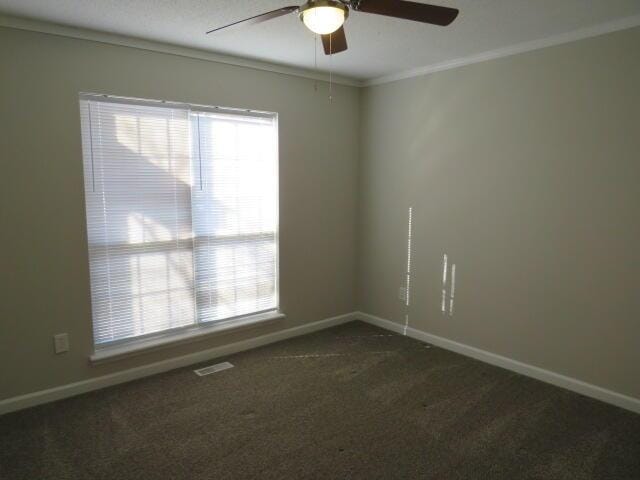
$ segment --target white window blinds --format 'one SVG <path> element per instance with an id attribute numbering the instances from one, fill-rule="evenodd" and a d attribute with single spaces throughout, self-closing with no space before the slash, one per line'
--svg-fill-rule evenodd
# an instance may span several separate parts
<path id="1" fill-rule="evenodd" d="M 93 317 L 94 342 L 97 346 L 175 329 L 193 328 L 202 324 L 277 309 L 277 127 L 274 115 L 241 113 L 155 102 L 132 101 L 94 96 L 81 96 L 81 109 L 85 186 Z"/>

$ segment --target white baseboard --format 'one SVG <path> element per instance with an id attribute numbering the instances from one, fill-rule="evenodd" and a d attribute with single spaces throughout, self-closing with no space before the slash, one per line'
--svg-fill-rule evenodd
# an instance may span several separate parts
<path id="1" fill-rule="evenodd" d="M 111 374 L 56 387 L 6 399 L 0 401 L 0 415 L 42 404 L 66 398 L 152 375 L 198 363 L 219 357 L 229 355 L 286 339 L 310 333 L 357 319 L 357 313 L 353 312 L 342 315 L 325 319 L 300 326 L 268 334 L 190 354 L 161 361 Z"/>
<path id="2" fill-rule="evenodd" d="M 502 368 L 587 396 L 631 411 L 640 414 L 640 399 L 628 396 L 591 384 L 502 356 L 412 328 L 407 326 L 406 335 L 410 337 Z M 401 334 L 405 333 L 404 325 L 358 311 L 357 318 L 373 325 Z"/>
<path id="3" fill-rule="evenodd" d="M 279 341 L 317 331 L 357 319 L 400 334 L 404 333 L 404 325 L 361 312 L 353 312 L 269 334 L 162 361 L 107 375 L 6 399 L 0 401 L 0 415 L 73 396 L 141 378 L 247 350 Z M 405 330 L 407 336 L 503 368 L 579 393 L 640 414 L 640 400 L 569 377 L 441 337 L 409 327 Z"/>

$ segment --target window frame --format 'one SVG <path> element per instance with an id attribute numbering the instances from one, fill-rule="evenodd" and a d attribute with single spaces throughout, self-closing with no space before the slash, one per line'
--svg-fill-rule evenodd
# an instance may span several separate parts
<path id="1" fill-rule="evenodd" d="M 187 110 L 189 114 L 201 112 L 241 116 L 269 118 L 273 123 L 275 138 L 274 154 L 275 170 L 275 230 L 274 234 L 275 248 L 274 258 L 275 266 L 274 287 L 275 307 L 264 310 L 208 322 L 200 322 L 196 316 L 194 324 L 167 329 L 160 331 L 96 344 L 93 325 L 93 287 L 89 277 L 89 294 L 91 307 L 92 343 L 92 352 L 90 359 L 92 363 L 100 363 L 134 355 L 169 346 L 201 340 L 202 337 L 250 327 L 286 318 L 280 308 L 280 166 L 279 143 L 279 117 L 277 112 L 204 105 L 163 100 L 144 99 L 86 92 L 79 92 L 78 99 L 81 111 L 83 101 L 101 101 L 113 104 L 118 104 L 178 108 Z M 83 187 L 83 196 L 85 245 L 87 249 L 87 267 L 90 263 L 86 191 Z M 81 157 L 83 168 L 83 183 L 86 184 L 87 176 L 85 169 L 84 146 Z M 86 141 L 83 137 L 83 128 L 79 128 L 82 144 Z M 95 181 L 91 172 L 91 182 Z M 196 294 L 194 283 L 194 295 Z"/>

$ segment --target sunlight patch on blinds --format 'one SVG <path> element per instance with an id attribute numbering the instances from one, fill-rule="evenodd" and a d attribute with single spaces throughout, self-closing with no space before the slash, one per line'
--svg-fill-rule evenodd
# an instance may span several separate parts
<path id="1" fill-rule="evenodd" d="M 201 321 L 212 321 L 275 308 L 276 254 L 277 194 L 277 168 L 272 160 L 276 148 L 271 119 L 241 118 L 204 113 L 192 113 L 192 123 L 198 131 L 202 181 L 201 189 L 194 188 L 192 195 L 196 266 L 196 300 Z"/>
<path id="2" fill-rule="evenodd" d="M 95 344 L 99 345 L 254 313 L 277 309 L 277 129 L 274 117 L 211 113 L 179 105 L 148 104 L 92 97 L 80 97 L 94 337 Z"/>

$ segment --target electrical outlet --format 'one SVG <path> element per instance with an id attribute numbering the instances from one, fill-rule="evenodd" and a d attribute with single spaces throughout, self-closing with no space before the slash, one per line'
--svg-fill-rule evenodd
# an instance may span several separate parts
<path id="1" fill-rule="evenodd" d="M 402 286 L 398 288 L 398 299 L 401 301 L 406 301 L 406 294 L 407 290 L 406 287 Z"/>
<path id="2" fill-rule="evenodd" d="M 54 335 L 54 349 L 56 354 L 63 353 L 69 351 L 69 338 L 67 333 L 60 334 Z"/>

